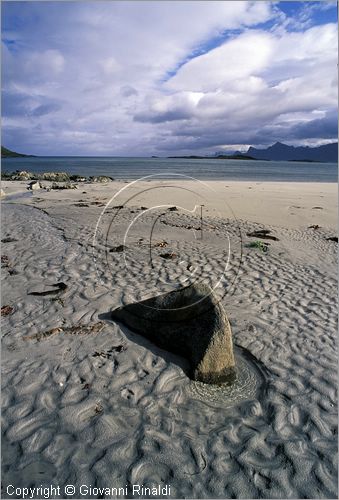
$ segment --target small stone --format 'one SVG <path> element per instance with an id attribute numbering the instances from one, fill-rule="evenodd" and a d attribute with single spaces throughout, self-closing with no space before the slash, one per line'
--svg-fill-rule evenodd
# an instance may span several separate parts
<path id="1" fill-rule="evenodd" d="M 29 183 L 28 189 L 33 191 L 34 190 L 42 189 L 40 188 L 42 187 L 39 181 L 33 181 Z"/>
<path id="2" fill-rule="evenodd" d="M 164 253 L 160 254 L 160 257 L 166 259 L 173 259 L 177 257 L 177 254 L 176 254 L 172 252 L 170 253 Z"/>
<path id="3" fill-rule="evenodd" d="M 94 183 L 106 183 L 114 180 L 114 179 L 108 176 L 104 176 L 102 175 L 100 176 L 91 176 L 89 180 Z"/>
<path id="4" fill-rule="evenodd" d="M 108 251 L 111 252 L 123 252 L 125 250 L 125 246 L 123 245 L 120 245 L 113 247 Z"/>
<path id="5" fill-rule="evenodd" d="M 14 312 L 14 308 L 13 307 L 9 305 L 6 305 L 1 307 L 1 316 L 6 316 L 10 315 Z"/>

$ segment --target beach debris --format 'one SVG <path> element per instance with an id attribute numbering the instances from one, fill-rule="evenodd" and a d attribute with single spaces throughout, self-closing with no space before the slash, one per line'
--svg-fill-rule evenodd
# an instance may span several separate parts
<path id="1" fill-rule="evenodd" d="M 5 316 L 3 317 L 10 315 L 14 312 L 14 308 L 12 306 L 8 305 L 5 305 L 1 307 L 1 316 Z"/>
<path id="2" fill-rule="evenodd" d="M 320 226 L 316 224 L 308 226 L 308 228 L 316 230 L 320 228 Z"/>
<path id="3" fill-rule="evenodd" d="M 6 197 L 6 193 L 5 192 L 1 187 L 0 192 L 0 198 L 4 197 L 5 195 Z"/>
<path id="4" fill-rule="evenodd" d="M 30 190 L 37 190 L 42 188 L 42 186 L 39 181 L 31 181 L 29 184 L 27 189 Z"/>
<path id="5" fill-rule="evenodd" d="M 324 208 L 319 206 L 315 206 L 311 208 L 314 209 L 321 210 Z"/>
<path id="6" fill-rule="evenodd" d="M 190 225 L 185 225 L 172 223 L 165 220 L 161 220 L 161 223 L 168 225 L 172 227 L 175 227 L 187 229 L 192 229 L 197 231 L 202 229 L 199 226 L 198 227 Z"/>
<path id="7" fill-rule="evenodd" d="M 105 324 L 102 322 L 93 323 L 88 325 L 76 325 L 69 327 L 57 327 L 52 329 L 45 332 L 41 332 L 28 336 L 22 338 L 25 340 L 35 340 L 39 341 L 42 339 L 47 338 L 53 335 L 58 333 L 62 333 L 74 335 L 82 335 L 95 334 L 100 332 L 104 328 Z"/>
<path id="8" fill-rule="evenodd" d="M 338 243 L 338 237 L 334 236 L 335 237 L 327 237 L 326 240 L 328 241 L 332 241 Z"/>
<path id="9" fill-rule="evenodd" d="M 120 353 L 128 349 L 127 348 L 125 345 L 117 345 L 119 346 L 114 346 L 109 349 L 110 350 L 104 351 L 99 351 L 101 352 L 95 351 L 94 354 L 91 356 L 95 357 L 98 357 L 110 359 L 112 357 L 112 353 L 115 352 Z"/>
<path id="10" fill-rule="evenodd" d="M 111 348 L 112 349 L 107 352 L 112 352 L 114 351 L 118 353 L 120 353 L 126 350 L 127 350 L 127 346 L 123 345 L 117 345 L 119 346 L 115 346 Z"/>
<path id="11" fill-rule="evenodd" d="M 195 380 L 210 384 L 217 383 L 232 383 L 236 378 L 231 329 L 227 316 L 218 298 L 209 286 L 199 283 L 139 302 L 126 305 L 112 311 L 112 318 L 150 340 L 159 347 L 183 356 L 191 362 L 191 377 Z"/>
<path id="12" fill-rule="evenodd" d="M 122 244 L 111 248 L 109 251 L 110 253 L 114 252 L 118 252 L 119 253 L 124 251 L 126 247 Z"/>
<path id="13" fill-rule="evenodd" d="M 263 252 L 263 253 L 267 253 L 268 249 L 269 243 L 260 241 L 261 240 L 256 240 L 258 241 L 251 242 L 245 245 L 248 248 L 257 248 Z"/>
<path id="14" fill-rule="evenodd" d="M 63 332 L 63 330 L 61 327 L 57 327 L 50 330 L 43 332 L 27 336 L 23 337 L 23 340 L 37 340 L 38 342 L 43 339 L 45 339 L 53 335 Z"/>
<path id="15" fill-rule="evenodd" d="M 82 386 L 82 390 L 89 390 L 90 388 L 90 384 L 89 383 L 85 383 L 83 387 Z"/>
<path id="16" fill-rule="evenodd" d="M 167 246 L 168 245 L 168 241 L 167 243 L 164 239 L 163 241 L 158 242 L 154 244 L 154 247 L 158 247 L 162 248 Z"/>
<path id="17" fill-rule="evenodd" d="M 278 240 L 280 239 L 272 235 L 270 235 L 271 231 L 269 230 L 258 230 L 248 233 L 247 234 L 248 237 L 255 237 L 264 239 L 268 239 L 276 241 L 280 241 Z"/>
<path id="18" fill-rule="evenodd" d="M 177 207 L 175 206 L 171 206 L 173 207 L 169 207 L 168 210 L 169 211 L 178 211 Z"/>
<path id="19" fill-rule="evenodd" d="M 141 209 L 139 210 L 144 210 L 142 211 L 148 210 L 148 208 L 143 206 L 139 208 Z"/>
<path id="20" fill-rule="evenodd" d="M 86 203 L 80 202 L 78 203 L 74 203 L 74 206 L 83 207 L 88 207 L 90 206 Z"/>
<path id="21" fill-rule="evenodd" d="M 38 296 L 42 296 L 53 295 L 60 293 L 66 290 L 68 287 L 65 283 L 61 282 L 58 283 L 49 285 L 50 286 L 56 288 L 53 290 L 48 290 L 39 292 L 39 291 L 28 292 L 28 295 Z"/>
<path id="22" fill-rule="evenodd" d="M 94 413 L 97 415 L 102 413 L 104 408 L 103 407 L 101 403 L 99 402 L 98 401 L 94 409 Z"/>
<path id="23" fill-rule="evenodd" d="M 7 268 L 10 266 L 10 261 L 8 256 L 6 255 L 2 255 L 1 258 L 1 263 L 2 267 Z"/>
<path id="24" fill-rule="evenodd" d="M 94 357 L 98 357 L 109 358 L 111 355 L 110 354 L 103 351 L 99 352 L 97 351 L 96 350 L 92 356 Z"/>
<path id="25" fill-rule="evenodd" d="M 173 259 L 177 258 L 177 254 L 173 253 L 175 252 L 172 252 L 168 253 L 164 253 L 160 254 L 160 257 L 164 259 Z"/>

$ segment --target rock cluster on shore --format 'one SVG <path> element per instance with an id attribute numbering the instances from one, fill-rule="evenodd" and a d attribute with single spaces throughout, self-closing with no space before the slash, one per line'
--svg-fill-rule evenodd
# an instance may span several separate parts
<path id="1" fill-rule="evenodd" d="M 10 173 L 4 172 L 1 173 L 1 180 L 22 181 L 40 181 L 63 182 L 69 183 L 72 182 L 85 182 L 106 183 L 111 181 L 115 179 L 108 176 L 103 175 L 86 177 L 81 175 L 75 174 L 70 175 L 65 172 L 54 172 L 34 173 L 26 171 L 18 171 Z"/>

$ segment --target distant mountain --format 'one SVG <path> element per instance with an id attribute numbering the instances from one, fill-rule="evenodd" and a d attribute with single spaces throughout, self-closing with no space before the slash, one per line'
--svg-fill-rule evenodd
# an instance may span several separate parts
<path id="1" fill-rule="evenodd" d="M 1 157 L 3 158 L 22 157 L 31 157 L 34 155 L 28 155 L 15 152 L 12 151 L 8 149 L 3 146 L 1 146 Z"/>
<path id="2" fill-rule="evenodd" d="M 303 161 L 326 162 L 338 162 L 338 142 L 323 145 L 316 147 L 301 146 L 299 147 L 289 146 L 280 142 L 278 142 L 265 149 L 259 149 L 252 147 L 249 148 L 246 154 L 256 159 L 263 160 L 286 161 Z"/>

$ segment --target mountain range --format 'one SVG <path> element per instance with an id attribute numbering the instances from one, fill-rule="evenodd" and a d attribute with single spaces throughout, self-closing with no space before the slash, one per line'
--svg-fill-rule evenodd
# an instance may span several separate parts
<path id="1" fill-rule="evenodd" d="M 323 145 L 316 147 L 300 146 L 296 147 L 287 145 L 280 142 L 277 142 L 265 149 L 259 149 L 251 146 L 243 155 L 249 156 L 256 159 L 261 160 L 288 161 L 334 162 L 338 162 L 338 142 Z"/>
<path id="2" fill-rule="evenodd" d="M 3 146 L 1 146 L 1 157 L 3 158 L 7 158 L 26 157 L 31 157 L 34 155 L 28 155 L 15 152 L 8 149 Z"/>
<path id="3" fill-rule="evenodd" d="M 290 146 L 280 142 L 278 142 L 264 149 L 260 149 L 250 146 L 246 152 L 235 151 L 233 154 L 226 154 L 222 151 L 215 153 L 214 158 L 225 159 L 251 159 L 262 160 L 285 161 L 329 162 L 338 163 L 338 142 L 322 145 L 317 147 L 299 146 L 298 147 Z M 25 157 L 34 156 L 14 152 L 1 145 L 1 157 L 5 158 L 18 157 Z M 204 156 L 175 156 L 171 158 L 207 158 Z"/>

